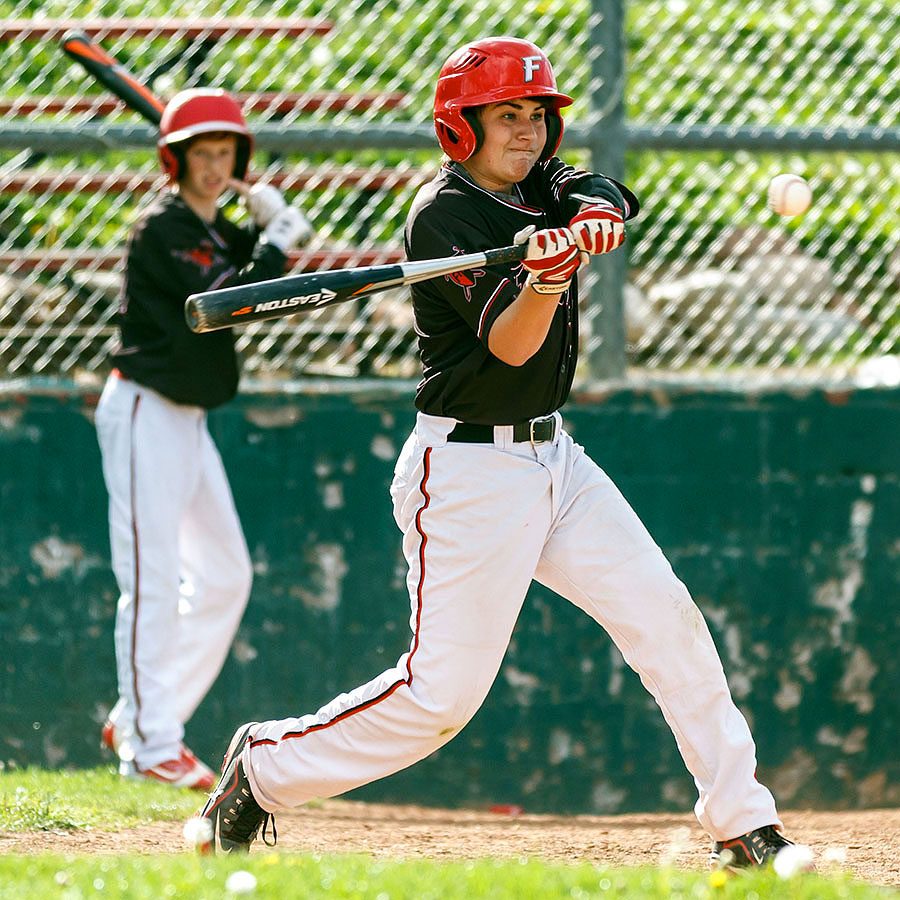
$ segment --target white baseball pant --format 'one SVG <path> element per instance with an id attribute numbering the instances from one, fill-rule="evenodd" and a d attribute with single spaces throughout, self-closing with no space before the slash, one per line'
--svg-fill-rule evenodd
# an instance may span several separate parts
<path id="1" fill-rule="evenodd" d="M 222 667 L 248 600 L 252 576 L 250 559 L 222 461 L 208 430 L 205 409 L 177 404 L 150 389 L 113 373 L 108 379 L 96 410 L 96 424 L 109 500 L 111 559 L 120 592 L 115 627 L 119 700 L 110 716 L 132 749 L 137 767 L 144 769 L 178 757 L 186 723 L 208 691 Z"/>
<path id="2" fill-rule="evenodd" d="M 695 814 L 714 840 L 729 839 L 766 824 L 780 824 L 770 792 L 755 779 L 755 747 L 745 719 L 733 703 L 718 654 L 703 617 L 661 551 L 610 479 L 564 431 L 550 444 L 512 443 L 511 426 L 496 427 L 494 444 L 447 443 L 446 437 L 456 420 L 421 414 L 398 459 L 391 490 L 407 563 L 413 637 L 409 649 L 392 669 L 309 715 L 259 724 L 244 762 L 255 798 L 268 811 L 339 794 L 394 772 L 427 756 L 457 734 L 481 706 L 498 672 L 529 585 L 534 578 L 578 606 L 603 626 L 659 705 L 699 791 Z"/>

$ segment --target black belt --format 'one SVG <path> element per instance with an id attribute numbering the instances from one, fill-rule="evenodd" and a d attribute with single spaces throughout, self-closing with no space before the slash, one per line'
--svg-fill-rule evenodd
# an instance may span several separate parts
<path id="1" fill-rule="evenodd" d="M 551 442 L 556 438 L 558 427 L 558 419 L 552 415 L 533 419 L 527 422 L 517 424 L 513 426 L 513 442 L 530 442 L 536 444 Z M 494 443 L 494 425 L 487 425 L 458 422 L 452 430 L 447 434 L 447 442 L 488 443 Z"/>

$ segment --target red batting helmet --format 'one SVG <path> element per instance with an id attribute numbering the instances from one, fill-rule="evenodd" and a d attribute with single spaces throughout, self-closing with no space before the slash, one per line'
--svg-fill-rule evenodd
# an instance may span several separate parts
<path id="1" fill-rule="evenodd" d="M 479 129 L 473 117 L 464 115 L 466 110 L 491 103 L 522 98 L 548 98 L 552 101 L 547 110 L 547 140 L 540 159 L 547 159 L 555 153 L 561 140 L 563 127 L 559 109 L 573 103 L 572 98 L 557 91 L 556 81 L 548 58 L 536 45 L 528 41 L 507 37 L 492 37 L 467 44 L 456 51 L 447 59 L 439 74 L 434 104 L 435 129 L 442 149 L 454 161 L 463 161 L 476 152 L 480 139 Z"/>
<path id="2" fill-rule="evenodd" d="M 240 179 L 245 178 L 253 145 L 253 140 L 238 104 L 228 93 L 220 89 L 194 88 L 178 92 L 167 104 L 161 117 L 158 150 L 162 170 L 175 182 L 183 173 L 183 149 L 179 145 L 199 135 L 220 132 L 234 133 L 237 137 L 237 152 L 233 176 Z"/>

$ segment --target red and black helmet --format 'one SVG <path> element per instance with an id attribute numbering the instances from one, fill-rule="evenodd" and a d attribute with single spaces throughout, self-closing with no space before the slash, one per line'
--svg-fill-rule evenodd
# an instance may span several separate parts
<path id="1" fill-rule="evenodd" d="M 547 159 L 555 153 L 562 138 L 563 122 L 558 109 L 572 104 L 573 98 L 558 92 L 555 78 L 548 58 L 536 45 L 528 41 L 509 37 L 491 37 L 464 45 L 447 59 L 439 74 L 434 104 L 434 122 L 440 146 L 452 160 L 461 161 L 468 159 L 477 149 L 480 137 L 472 116 L 465 113 L 472 108 L 501 101 L 523 98 L 548 98 L 551 102 L 547 109 L 547 140 L 540 159 Z"/>
<path id="2" fill-rule="evenodd" d="M 199 135 L 220 132 L 230 132 L 237 135 L 237 152 L 233 177 L 245 179 L 253 146 L 253 141 L 239 105 L 226 91 L 220 89 L 194 88 L 180 91 L 168 102 L 162 114 L 158 144 L 158 153 L 162 168 L 171 181 L 176 181 L 183 173 L 183 149 L 179 145 Z"/>

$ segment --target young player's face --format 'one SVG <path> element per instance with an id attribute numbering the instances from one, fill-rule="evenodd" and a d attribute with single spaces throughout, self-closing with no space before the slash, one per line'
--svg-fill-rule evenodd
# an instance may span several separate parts
<path id="1" fill-rule="evenodd" d="M 224 133 L 215 135 L 201 136 L 192 141 L 185 152 L 185 175 L 180 181 L 180 190 L 182 194 L 201 202 L 216 201 L 226 189 L 235 167 L 237 144 L 237 136 Z"/>
<path id="2" fill-rule="evenodd" d="M 484 139 L 477 152 L 465 162 L 465 166 L 478 183 L 490 190 L 501 191 L 510 191 L 513 184 L 523 180 L 538 160 L 546 142 L 547 134 L 545 103 L 539 99 L 522 98 L 487 105 L 479 109 L 479 120 L 484 133 Z"/>

